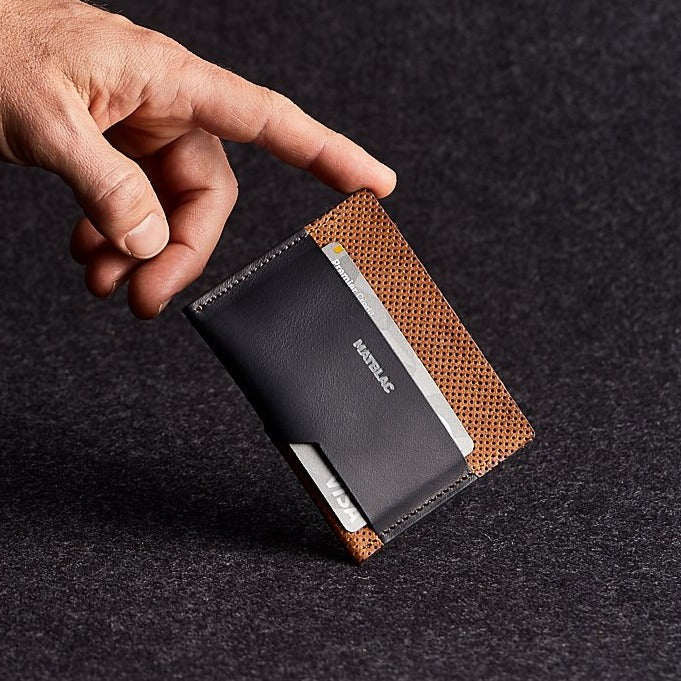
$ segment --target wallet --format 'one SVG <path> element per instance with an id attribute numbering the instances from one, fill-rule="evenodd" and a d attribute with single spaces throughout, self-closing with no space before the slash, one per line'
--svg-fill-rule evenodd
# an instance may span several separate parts
<path id="1" fill-rule="evenodd" d="M 280 451 L 354 560 L 361 562 L 534 438 L 533 429 L 407 242 L 371 192 L 362 189 L 187 306 L 183 311 L 254 407 L 275 447 Z"/>

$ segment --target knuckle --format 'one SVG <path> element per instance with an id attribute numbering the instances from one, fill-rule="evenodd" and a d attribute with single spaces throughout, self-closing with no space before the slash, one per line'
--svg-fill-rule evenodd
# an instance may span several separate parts
<path id="1" fill-rule="evenodd" d="M 135 171 L 128 168 L 122 167 L 111 170 L 95 185 L 94 198 L 96 202 L 102 209 L 115 216 L 125 213 L 133 206 L 141 204 L 146 197 L 147 191 L 146 185 Z"/>
<path id="2" fill-rule="evenodd" d="M 141 44 L 147 46 L 147 51 L 152 53 L 156 59 L 162 58 L 164 63 L 172 65 L 173 67 L 186 61 L 193 56 L 190 51 L 174 39 L 162 33 L 143 27 L 137 26 L 137 38 Z"/>
<path id="3" fill-rule="evenodd" d="M 216 186 L 216 197 L 219 201 L 220 213 L 225 214 L 225 218 L 230 214 L 233 207 L 237 202 L 239 195 L 239 186 L 233 174 L 225 176 L 223 180 Z"/>
<path id="4" fill-rule="evenodd" d="M 255 143 L 260 145 L 264 144 L 269 134 L 278 127 L 280 121 L 287 108 L 293 105 L 292 101 L 280 93 L 264 86 L 259 86 L 261 97 L 263 104 L 263 114 L 253 137 Z"/>
<path id="5" fill-rule="evenodd" d="M 285 111 L 296 108 L 295 103 L 287 96 L 280 93 L 276 92 L 276 97 L 277 107 L 278 111 Z"/>
<path id="6" fill-rule="evenodd" d="M 239 186 L 237 178 L 230 165 L 228 163 L 225 170 L 225 180 L 224 184 L 227 194 L 235 203 L 238 198 L 239 194 Z"/>
<path id="7" fill-rule="evenodd" d="M 266 97 L 267 97 L 269 105 L 269 119 L 274 122 L 278 121 L 286 111 L 295 106 L 289 98 L 275 90 L 267 89 Z"/>
<path id="8" fill-rule="evenodd" d="M 215 191 L 220 198 L 221 202 L 232 205 L 236 202 L 239 192 L 239 188 L 238 181 L 227 156 L 221 146 L 219 150 L 221 153 L 214 167 L 213 177 L 211 189 Z"/>
<path id="9" fill-rule="evenodd" d="M 148 29 L 143 29 L 145 35 L 148 39 L 152 40 L 155 46 L 173 53 L 179 51 L 181 45 L 175 40 L 163 33 Z"/>
<path id="10" fill-rule="evenodd" d="M 113 12 L 106 14 L 107 21 L 110 25 L 109 28 L 116 26 L 123 29 L 130 29 L 136 26 L 133 22 L 124 15 Z"/>
<path id="11" fill-rule="evenodd" d="M 139 26 L 134 26 L 132 43 L 126 53 L 126 66 L 124 78 L 133 84 L 132 90 L 139 90 L 141 99 L 151 95 L 159 110 L 171 110 L 178 105 L 191 109 L 183 100 L 183 75 L 198 58 L 182 45 L 173 39 L 161 33 Z"/>

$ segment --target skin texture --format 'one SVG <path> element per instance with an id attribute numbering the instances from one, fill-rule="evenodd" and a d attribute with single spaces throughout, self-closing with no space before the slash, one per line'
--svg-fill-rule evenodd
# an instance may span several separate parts
<path id="1" fill-rule="evenodd" d="M 75 0 L 0 0 L 0 159 L 17 164 L 38 166 L 57 174 L 71 187 L 84 214 L 72 232 L 71 251 L 75 261 L 85 266 L 86 285 L 95 296 L 107 297 L 128 281 L 128 301 L 133 314 L 146 319 L 157 316 L 173 296 L 201 275 L 236 201 L 238 184 L 222 147 L 221 139 L 260 145 L 285 162 L 307 171 L 345 194 L 367 186 L 382 198 L 395 188 L 396 174 L 348 139 L 317 122 L 281 94 L 249 82 L 199 58 L 168 37 L 134 24 L 124 18 Z"/>

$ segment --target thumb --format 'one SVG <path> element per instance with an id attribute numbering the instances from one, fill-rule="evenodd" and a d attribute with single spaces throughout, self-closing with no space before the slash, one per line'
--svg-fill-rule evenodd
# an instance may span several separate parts
<path id="1" fill-rule="evenodd" d="M 164 211 L 147 176 L 136 163 L 112 147 L 102 134 L 87 110 L 79 112 L 67 125 L 58 126 L 57 132 L 52 134 L 47 146 L 50 159 L 48 166 L 68 183 L 87 217 L 96 229 L 116 247 L 125 253 L 141 259 L 151 258 L 163 250 L 169 240 L 169 230 Z"/>

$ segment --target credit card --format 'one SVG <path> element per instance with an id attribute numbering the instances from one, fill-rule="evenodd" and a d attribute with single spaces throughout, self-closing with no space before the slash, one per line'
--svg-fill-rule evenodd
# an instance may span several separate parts
<path id="1" fill-rule="evenodd" d="M 414 382 L 442 423 L 464 457 L 473 451 L 474 443 L 434 380 L 358 268 L 340 243 L 332 241 L 321 249 L 336 271 L 353 293 L 412 378 Z"/>
<path id="2" fill-rule="evenodd" d="M 354 505 L 350 497 L 343 486 L 328 467 L 314 445 L 303 443 L 295 443 L 289 445 L 322 494 L 341 524 L 347 531 L 355 532 L 368 524 L 361 513 Z"/>

